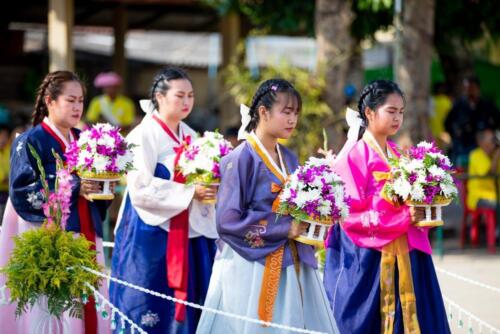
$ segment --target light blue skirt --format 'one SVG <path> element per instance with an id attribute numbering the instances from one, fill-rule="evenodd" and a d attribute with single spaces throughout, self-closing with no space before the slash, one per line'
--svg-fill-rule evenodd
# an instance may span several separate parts
<path id="1" fill-rule="evenodd" d="M 278 294 L 275 302 L 272 322 L 283 325 L 328 333 L 339 333 L 330 309 L 329 303 L 319 274 L 316 270 L 301 263 L 299 276 L 292 265 L 282 270 Z M 226 244 L 221 253 L 215 260 L 211 279 L 204 306 L 256 319 L 258 319 L 258 306 L 264 269 L 263 265 L 257 262 L 247 261 Z M 204 311 L 197 328 L 197 334 L 235 333 L 242 334 L 250 334 L 261 333 L 265 334 L 290 333 L 290 331 L 269 327 Z"/>

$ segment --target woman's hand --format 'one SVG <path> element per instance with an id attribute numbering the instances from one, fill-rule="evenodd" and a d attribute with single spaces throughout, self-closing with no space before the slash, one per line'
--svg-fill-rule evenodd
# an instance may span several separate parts
<path id="1" fill-rule="evenodd" d="M 210 200 L 216 199 L 215 198 L 217 194 L 217 186 L 213 185 L 209 186 L 199 185 L 201 184 L 196 184 L 195 186 L 195 190 L 194 199 L 199 200 L 197 201 Z"/>
<path id="2" fill-rule="evenodd" d="M 92 201 L 89 196 L 89 194 L 101 192 L 102 186 L 100 182 L 98 181 L 84 180 L 82 179 L 80 183 L 80 196 L 82 196 L 86 199 L 90 201 Z"/>
<path id="3" fill-rule="evenodd" d="M 294 220 L 291 225 L 288 234 L 288 238 L 290 239 L 294 239 L 301 235 L 302 233 L 306 232 L 308 225 L 307 223 L 302 222 L 298 222 Z"/>

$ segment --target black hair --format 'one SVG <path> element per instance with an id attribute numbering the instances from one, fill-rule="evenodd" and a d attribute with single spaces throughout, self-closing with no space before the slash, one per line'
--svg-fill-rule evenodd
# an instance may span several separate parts
<path id="1" fill-rule="evenodd" d="M 464 82 L 466 82 L 470 84 L 476 84 L 479 88 L 480 86 L 480 79 L 475 75 L 469 75 L 471 76 L 467 76 L 464 80 Z"/>
<path id="2" fill-rule="evenodd" d="M 239 128 L 237 127 L 228 127 L 224 132 L 224 136 L 234 136 L 234 137 L 238 136 L 238 132 Z"/>
<path id="3" fill-rule="evenodd" d="M 177 67 L 168 67 L 161 70 L 155 77 L 153 81 L 153 84 L 150 91 L 150 97 L 153 104 L 156 109 L 158 109 L 158 103 L 155 96 L 157 92 L 158 93 L 164 94 L 170 89 L 169 80 L 185 79 L 192 83 L 192 81 L 188 74 L 182 69 Z"/>
<path id="4" fill-rule="evenodd" d="M 86 92 L 85 86 L 78 76 L 74 72 L 62 70 L 63 71 L 55 71 L 47 74 L 38 89 L 34 108 L 32 116 L 32 124 L 35 126 L 42 122 L 45 117 L 48 116 L 48 109 L 44 98 L 49 95 L 52 100 L 56 100 L 62 93 L 65 82 L 76 81 L 81 85 L 84 96 Z"/>
<path id="5" fill-rule="evenodd" d="M 385 103 L 388 96 L 395 93 L 399 95 L 404 99 L 404 94 L 396 83 L 392 81 L 388 80 L 375 80 L 366 85 L 362 91 L 358 103 L 358 109 L 360 117 L 363 121 L 363 127 L 365 130 L 368 125 L 368 120 L 365 113 L 367 107 L 375 111 L 377 108 Z"/>
<path id="6" fill-rule="evenodd" d="M 302 100 L 299 92 L 295 89 L 291 83 L 283 79 L 274 78 L 264 81 L 259 87 L 253 97 L 250 109 L 251 120 L 245 130 L 248 132 L 255 130 L 258 124 L 260 116 L 259 116 L 258 110 L 261 105 L 270 110 L 278 98 L 277 93 L 287 93 L 297 99 L 298 105 L 298 110 L 300 111 L 302 107 Z"/>

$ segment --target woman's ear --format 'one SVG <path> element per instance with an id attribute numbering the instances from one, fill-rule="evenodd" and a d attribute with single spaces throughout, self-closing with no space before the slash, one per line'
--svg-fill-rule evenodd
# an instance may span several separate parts
<path id="1" fill-rule="evenodd" d="M 268 112 L 266 107 L 262 105 L 258 107 L 258 110 L 259 118 L 264 120 L 267 121 L 268 121 Z"/>
<path id="2" fill-rule="evenodd" d="M 366 107 L 364 113 L 365 111 L 366 119 L 370 122 L 374 119 L 375 113 L 370 107 Z"/>
<path id="3" fill-rule="evenodd" d="M 54 101 L 50 96 L 51 95 L 47 95 L 44 97 L 44 101 L 47 107 Z"/>

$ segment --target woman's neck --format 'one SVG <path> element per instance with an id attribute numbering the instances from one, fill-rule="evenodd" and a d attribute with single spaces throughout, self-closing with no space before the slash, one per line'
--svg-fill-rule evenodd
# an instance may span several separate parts
<path id="1" fill-rule="evenodd" d="M 368 129 L 367 129 L 373 137 L 383 151 L 384 154 L 386 154 L 387 150 L 387 136 L 383 134 L 378 134 L 375 132 Z"/>
<path id="2" fill-rule="evenodd" d="M 57 129 L 64 137 L 68 142 L 71 140 L 70 137 L 70 132 L 71 128 L 63 126 L 57 123 L 49 116 L 48 118 L 52 125 L 57 128 Z"/>
<path id="3" fill-rule="evenodd" d="M 177 135 L 179 134 L 179 127 L 180 121 L 178 120 L 172 120 L 172 119 L 168 117 L 167 113 L 163 112 L 160 111 L 159 114 L 160 117 L 170 129 Z"/>
<path id="4" fill-rule="evenodd" d="M 267 133 L 265 133 L 262 129 L 256 128 L 255 133 L 257 137 L 261 142 L 268 152 L 272 153 L 276 152 L 277 138 Z"/>

